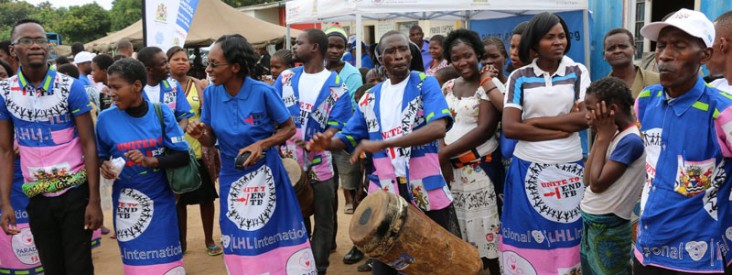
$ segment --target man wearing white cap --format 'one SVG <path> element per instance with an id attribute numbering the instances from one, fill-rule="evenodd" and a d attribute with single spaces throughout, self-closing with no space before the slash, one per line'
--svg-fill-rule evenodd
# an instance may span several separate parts
<path id="1" fill-rule="evenodd" d="M 724 273 L 729 260 L 728 253 L 732 240 L 730 190 L 732 183 L 726 175 L 732 175 L 732 142 L 732 96 L 706 85 L 698 73 L 700 66 L 710 61 L 715 33 L 714 25 L 700 12 L 682 9 L 663 22 L 655 22 L 642 27 L 641 35 L 657 43 L 656 58 L 659 67 L 660 84 L 647 87 L 638 96 L 635 106 L 645 145 L 647 178 L 641 200 L 641 213 L 635 250 L 634 274 L 661 274 Z"/>
<path id="2" fill-rule="evenodd" d="M 74 62 L 78 69 L 80 73 L 79 80 L 83 82 L 85 86 L 93 85 L 92 84 L 87 75 L 91 74 L 92 69 L 91 68 L 91 64 L 92 60 L 96 55 L 93 53 L 86 51 L 81 51 L 74 56 Z"/>
<path id="3" fill-rule="evenodd" d="M 92 82 L 88 77 L 92 71 L 91 63 L 96 54 L 86 51 L 81 51 L 74 56 L 74 62 L 78 69 L 79 73 L 79 81 L 83 83 L 85 89 L 91 101 L 97 109 L 100 104 L 99 100 L 100 94 Z"/>

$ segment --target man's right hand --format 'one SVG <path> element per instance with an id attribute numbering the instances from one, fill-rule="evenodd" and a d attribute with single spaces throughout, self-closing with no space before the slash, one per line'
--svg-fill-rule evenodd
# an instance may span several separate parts
<path id="1" fill-rule="evenodd" d="M 306 150 L 309 150 L 311 152 L 319 152 L 327 150 L 330 145 L 332 137 L 333 137 L 333 133 L 329 131 L 324 132 L 326 133 L 318 133 L 314 135 L 313 139 L 306 144 Z"/>
<path id="2" fill-rule="evenodd" d="M 0 224 L 5 234 L 10 235 L 15 235 L 20 233 L 16 226 L 15 215 L 14 209 L 10 205 L 2 206 L 2 213 L 0 216 Z"/>
<path id="3" fill-rule="evenodd" d="M 117 174 L 114 170 L 114 165 L 109 160 L 105 160 L 102 164 L 101 169 L 101 173 L 104 178 L 109 180 L 113 180 L 117 178 Z"/>

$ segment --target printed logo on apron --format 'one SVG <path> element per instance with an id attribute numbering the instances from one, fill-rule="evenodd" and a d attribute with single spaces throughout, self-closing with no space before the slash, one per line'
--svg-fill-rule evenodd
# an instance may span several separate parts
<path id="1" fill-rule="evenodd" d="M 503 252 L 501 259 L 503 260 L 503 271 L 505 274 L 516 275 L 536 275 L 536 272 L 532 265 L 525 259 L 518 254 L 512 251 Z"/>
<path id="2" fill-rule="evenodd" d="M 582 181 L 583 175 L 583 166 L 574 163 L 560 164 L 548 164 L 532 163 L 528 169 L 525 181 L 526 183 L 526 194 L 531 204 L 535 211 L 548 220 L 561 223 L 571 223 L 577 221 L 580 216 L 580 203 L 584 194 L 584 185 Z"/>
<path id="3" fill-rule="evenodd" d="M 31 265 L 38 264 L 40 261 L 39 257 L 38 252 L 34 243 L 33 236 L 30 229 L 26 227 L 21 229 L 19 234 L 13 236 L 11 242 L 12 248 L 15 255 L 18 260 L 24 264 Z"/>
<path id="4" fill-rule="evenodd" d="M 115 217 L 116 221 L 116 228 L 117 240 L 124 242 L 132 240 L 142 235 L 150 224 L 154 213 L 153 202 L 149 197 L 136 189 L 128 188 L 121 189 Z"/>
<path id="5" fill-rule="evenodd" d="M 286 265 L 287 275 L 313 274 L 317 273 L 315 265 L 314 257 L 310 248 L 305 248 L 296 252 L 290 256 L 288 260 Z"/>
<path id="6" fill-rule="evenodd" d="M 271 169 L 268 166 L 264 165 L 258 169 L 249 173 L 232 183 L 229 193 L 228 209 L 226 216 L 241 230 L 252 231 L 260 229 L 265 226 L 272 216 L 276 207 L 275 183 Z"/>

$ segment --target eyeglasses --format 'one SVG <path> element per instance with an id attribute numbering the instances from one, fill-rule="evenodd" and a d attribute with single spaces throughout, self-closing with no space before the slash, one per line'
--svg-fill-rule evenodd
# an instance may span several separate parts
<path id="1" fill-rule="evenodd" d="M 13 44 L 18 45 L 16 44 L 25 45 L 31 45 L 34 43 L 43 46 L 47 45 L 50 41 L 46 38 L 18 38 Z"/>
<path id="2" fill-rule="evenodd" d="M 209 66 L 214 69 L 221 66 L 230 65 L 227 63 L 221 63 L 209 62 L 208 65 Z"/>

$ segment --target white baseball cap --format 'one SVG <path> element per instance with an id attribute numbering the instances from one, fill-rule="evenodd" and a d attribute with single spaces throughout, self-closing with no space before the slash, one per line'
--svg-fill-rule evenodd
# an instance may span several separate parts
<path id="1" fill-rule="evenodd" d="M 712 47 L 715 37 L 715 30 L 714 25 L 703 13 L 696 11 L 682 8 L 664 21 L 662 22 L 655 22 L 645 25 L 640 31 L 643 36 L 653 41 L 657 41 L 660 31 L 667 26 L 672 26 L 681 30 L 694 37 L 702 39 L 707 47 Z"/>
<path id="2" fill-rule="evenodd" d="M 77 64 L 88 62 L 92 62 L 92 60 L 96 55 L 96 54 L 86 51 L 82 51 L 78 53 L 77 53 L 75 57 L 74 58 L 74 63 Z"/>

